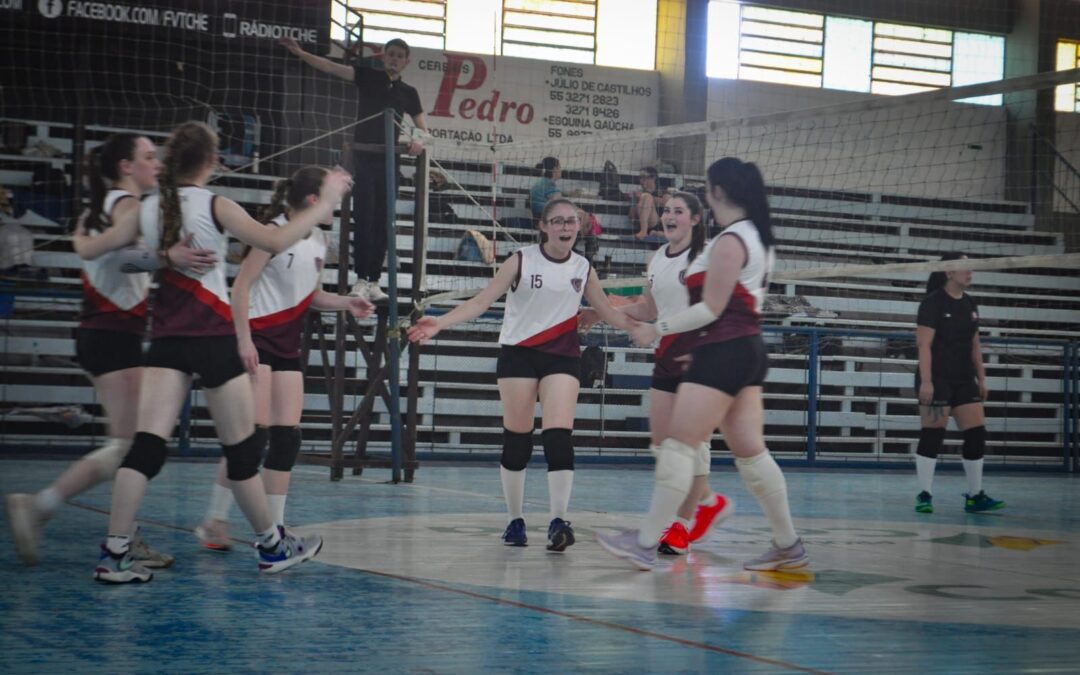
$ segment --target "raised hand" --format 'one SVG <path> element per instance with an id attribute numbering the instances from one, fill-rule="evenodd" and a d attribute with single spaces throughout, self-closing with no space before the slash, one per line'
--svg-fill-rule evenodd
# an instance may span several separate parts
<path id="1" fill-rule="evenodd" d="M 427 316 L 422 316 L 414 324 L 407 329 L 407 337 L 411 342 L 418 343 L 422 345 L 435 337 L 441 330 L 435 317 Z"/>
<path id="2" fill-rule="evenodd" d="M 375 309 L 374 305 L 366 299 L 361 297 L 349 297 L 346 308 L 354 318 L 361 319 L 370 316 Z"/>

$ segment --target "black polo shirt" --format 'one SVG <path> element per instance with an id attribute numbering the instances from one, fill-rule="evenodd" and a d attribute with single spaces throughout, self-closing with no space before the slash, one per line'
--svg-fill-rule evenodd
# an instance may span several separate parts
<path id="1" fill-rule="evenodd" d="M 388 107 L 393 108 L 399 116 L 407 114 L 414 118 L 423 111 L 417 90 L 400 79 L 392 81 L 385 71 L 358 64 L 354 68 L 354 83 L 357 88 L 358 104 L 357 119 L 364 119 L 374 114 L 378 114 Z M 384 122 L 381 116 L 354 126 L 354 141 L 358 143 L 373 144 L 384 144 Z M 396 144 L 400 135 L 399 131 L 394 140 Z"/>
<path id="2" fill-rule="evenodd" d="M 975 301 L 965 293 L 960 299 L 955 299 L 942 288 L 928 295 L 919 305 L 917 325 L 934 329 L 935 333 L 931 347 L 932 360 L 931 371 L 933 380 L 949 382 L 970 382 L 976 375 L 972 355 L 972 341 L 979 328 L 979 316 Z"/>

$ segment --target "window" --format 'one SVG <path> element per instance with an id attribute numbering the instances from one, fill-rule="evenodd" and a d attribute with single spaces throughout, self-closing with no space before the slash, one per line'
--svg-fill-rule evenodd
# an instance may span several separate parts
<path id="1" fill-rule="evenodd" d="M 381 44 L 394 37 L 402 37 L 412 46 L 472 53 L 491 54 L 649 70 L 655 69 L 657 0 L 347 0 L 349 6 L 361 12 L 364 18 L 364 41 Z M 345 32 L 339 24 L 348 23 L 346 9 L 339 3 L 332 4 L 331 38 L 343 40 Z"/>
<path id="2" fill-rule="evenodd" d="M 1062 112 L 1080 112 L 1080 88 L 1075 84 L 1068 84 L 1055 87 L 1055 110 Z M 1056 70 L 1067 70 L 1080 67 L 1080 42 L 1061 40 L 1057 42 Z"/>
<path id="3" fill-rule="evenodd" d="M 709 77 L 758 80 L 794 85 L 894 95 L 996 80 L 1004 75 L 1004 37 L 811 13 L 771 9 L 725 0 L 712 0 L 709 4 L 707 70 Z M 1001 95 L 969 99 L 965 102 L 1000 105 Z"/>
<path id="4" fill-rule="evenodd" d="M 348 6 L 360 12 L 363 17 L 363 39 L 365 43 L 382 44 L 394 38 L 402 38 L 412 47 L 423 47 L 441 49 L 445 48 L 446 18 L 446 0 L 347 0 Z M 331 39 L 345 40 L 344 30 L 339 25 L 352 23 L 355 16 L 347 11 L 341 3 L 335 2 L 332 6 Z"/>

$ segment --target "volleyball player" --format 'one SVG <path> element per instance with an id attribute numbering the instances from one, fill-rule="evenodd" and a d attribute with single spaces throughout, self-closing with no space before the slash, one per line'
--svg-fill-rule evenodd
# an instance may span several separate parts
<path id="1" fill-rule="evenodd" d="M 311 234 L 278 255 L 254 248 L 247 254 L 233 283 L 231 293 L 233 320 L 236 329 L 240 358 L 253 381 L 255 396 L 255 421 L 257 433 L 268 435 L 268 447 L 261 473 L 272 518 L 277 525 L 284 526 L 284 513 L 291 473 L 301 446 L 300 422 L 304 399 L 303 365 L 300 358 L 304 318 L 309 307 L 325 311 L 349 311 L 355 318 L 365 318 L 375 309 L 365 298 L 331 294 L 322 290 L 321 273 L 328 246 L 322 230 L 316 227 Z M 311 166 L 300 169 L 289 178 L 278 182 L 272 200 L 260 219 L 275 227 L 282 227 L 308 209 L 317 205 L 326 169 Z M 219 465 L 208 516 L 195 532 L 205 547 L 216 550 L 227 550 L 232 547 L 226 529 L 227 518 L 233 499 L 227 475 L 227 463 L 223 460 Z"/>
<path id="2" fill-rule="evenodd" d="M 661 222 L 667 243 L 651 255 L 647 270 L 648 284 L 640 301 L 619 309 L 640 322 L 669 319 L 690 306 L 686 283 L 686 272 L 689 264 L 701 254 L 707 239 L 701 202 L 693 193 L 676 192 L 664 205 Z M 734 510 L 734 503 L 724 496 L 712 492 L 708 482 L 711 460 L 710 442 L 707 438 L 697 449 L 693 482 L 689 494 L 680 506 L 675 519 L 661 537 L 659 552 L 671 554 L 686 554 L 693 543 L 705 537 L 712 527 L 730 516 Z M 662 441 L 670 435 L 670 421 L 677 388 L 687 364 L 693 334 L 672 334 L 661 339 L 655 351 L 652 384 L 649 394 L 650 414 L 651 452 L 656 453 Z M 583 317 L 586 323 L 593 317 Z"/>
<path id="3" fill-rule="evenodd" d="M 978 330 L 979 324 L 978 308 L 974 300 L 965 292 L 973 282 L 971 270 L 932 273 L 928 279 L 927 292 L 918 309 L 917 322 L 918 367 L 915 383 L 920 409 L 921 431 L 916 453 L 916 466 L 920 492 L 917 496 L 915 510 L 921 513 L 933 513 L 932 485 L 937 458 L 943 444 L 950 415 L 954 418 L 963 438 L 962 462 L 968 486 L 964 507 L 966 512 L 983 512 L 1005 508 L 1005 502 L 988 497 L 981 487 L 986 441 L 984 403 L 988 394 Z M 949 253 L 942 260 L 966 259 L 963 254 Z"/>
<path id="4" fill-rule="evenodd" d="M 103 582 L 122 583 L 151 580 L 153 574 L 131 559 L 129 534 L 148 481 L 160 471 L 166 458 L 166 438 L 171 434 L 194 375 L 198 375 L 225 454 L 234 495 L 257 534 L 256 554 L 260 571 L 273 574 L 316 555 L 323 544 L 319 536 L 300 538 L 277 527 L 270 516 L 259 470 L 264 441 L 255 433 L 252 389 L 239 356 L 226 285 L 224 261 L 228 233 L 257 248 L 280 253 L 308 235 L 316 224 L 329 218 L 351 181 L 345 172 L 333 171 L 324 178 L 319 202 L 280 228 L 269 228 L 255 221 L 235 202 L 213 194 L 204 187 L 218 163 L 218 136 L 205 124 L 190 121 L 176 128 L 166 144 L 167 153 L 159 180 L 161 192 L 142 201 L 138 224 L 149 248 L 167 248 L 186 235 L 194 235 L 195 243 L 214 250 L 218 258 L 213 267 L 200 277 L 170 269 L 163 270 L 154 306 L 150 345 L 138 407 L 137 434 L 115 478 L 108 533 L 94 577 Z"/>
<path id="5" fill-rule="evenodd" d="M 761 336 L 760 313 L 774 259 L 774 241 L 764 184 L 757 166 L 728 156 L 713 163 L 708 170 L 708 201 L 716 222 L 724 228 L 689 266 L 687 277 L 691 306 L 668 319 L 636 327 L 631 334 L 639 345 L 651 344 L 659 337 L 692 332 L 692 359 L 677 389 L 668 436 L 657 452 L 655 484 L 650 508 L 639 530 L 597 535 L 598 542 L 611 553 L 646 571 L 655 565 L 660 537 L 691 489 L 698 449 L 718 425 L 735 457 L 735 464 L 745 484 L 760 504 L 773 530 L 773 544 L 767 553 L 742 565 L 747 570 L 795 569 L 806 565 L 808 557 L 791 521 L 785 478 L 764 444 L 762 390 L 767 370 L 767 353 Z"/>
<path id="6" fill-rule="evenodd" d="M 504 435 L 500 474 L 510 520 L 501 539 L 508 546 L 527 546 L 527 536 L 523 513 L 525 470 L 532 454 L 535 407 L 538 397 L 542 413 L 542 442 L 547 463 L 550 510 L 547 550 L 559 553 L 574 543 L 574 532 L 566 519 L 573 480 L 574 458 L 572 431 L 579 388 L 580 344 L 577 323 L 583 293 L 601 319 L 626 330 L 635 322 L 610 305 L 588 260 L 572 250 L 581 226 L 575 205 L 565 198 L 548 201 L 539 217 L 543 243 L 521 249 L 507 259 L 487 287 L 476 296 L 440 317 L 423 316 L 408 331 L 409 340 L 423 344 L 443 330 L 481 315 L 504 293 L 508 297 L 499 342 L 501 346 L 497 366 L 497 382 L 503 410 Z"/>
<path id="7" fill-rule="evenodd" d="M 109 252 L 104 246 L 120 232 L 135 233 L 140 196 L 156 187 L 160 166 L 154 144 L 144 136 L 125 133 L 112 135 L 87 155 L 87 174 L 90 190 L 90 208 L 81 216 L 73 239 L 76 251 L 82 258 L 83 305 L 76 334 L 76 359 L 89 376 L 105 416 L 109 437 L 105 444 L 72 465 L 49 486 L 35 494 L 9 494 L 5 500 L 17 554 L 28 566 L 38 562 L 42 529 L 62 503 L 112 477 L 123 460 L 135 433 L 135 414 L 142 374 L 142 338 L 146 328 L 146 309 L 150 280 L 148 274 L 125 274 L 120 268 L 131 257 L 128 251 Z M 191 249 L 181 242 L 167 252 L 170 263 L 199 271 L 214 261 L 212 251 Z M 173 556 L 151 550 L 136 529 L 130 532 L 132 557 L 147 567 L 167 567 L 173 563 Z"/>

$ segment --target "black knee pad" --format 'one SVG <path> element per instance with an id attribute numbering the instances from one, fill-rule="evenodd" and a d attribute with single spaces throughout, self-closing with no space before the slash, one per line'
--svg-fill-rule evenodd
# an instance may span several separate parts
<path id="1" fill-rule="evenodd" d="M 267 469 L 289 473 L 295 464 L 301 445 L 301 429 L 296 426 L 270 426 L 269 431 L 269 445 L 263 466 Z"/>
<path id="2" fill-rule="evenodd" d="M 521 471 L 526 468 L 533 450 L 533 432 L 523 433 L 512 432 L 504 428 L 503 437 L 503 447 L 500 464 L 509 471 Z"/>
<path id="3" fill-rule="evenodd" d="M 263 437 L 256 432 L 238 444 L 223 446 L 223 453 L 226 459 L 227 479 L 234 481 L 244 481 L 258 475 L 260 465 L 265 444 Z"/>
<path id="4" fill-rule="evenodd" d="M 556 428 L 544 430 L 542 434 L 542 442 L 549 471 L 574 470 L 574 452 L 571 429 Z"/>
<path id="5" fill-rule="evenodd" d="M 167 449 L 167 440 L 158 436 L 145 432 L 137 432 L 130 448 L 120 468 L 129 468 L 143 473 L 148 480 L 154 478 L 160 471 L 166 461 Z"/>
<path id="6" fill-rule="evenodd" d="M 936 459 L 942 448 L 946 434 L 946 428 L 924 428 L 920 430 L 919 442 L 917 447 L 916 454 L 933 459 Z"/>
<path id="7" fill-rule="evenodd" d="M 962 455 L 964 460 L 978 460 L 984 458 L 985 452 L 987 434 L 985 426 L 977 426 L 979 427 L 970 428 L 962 432 L 963 438 Z"/>

